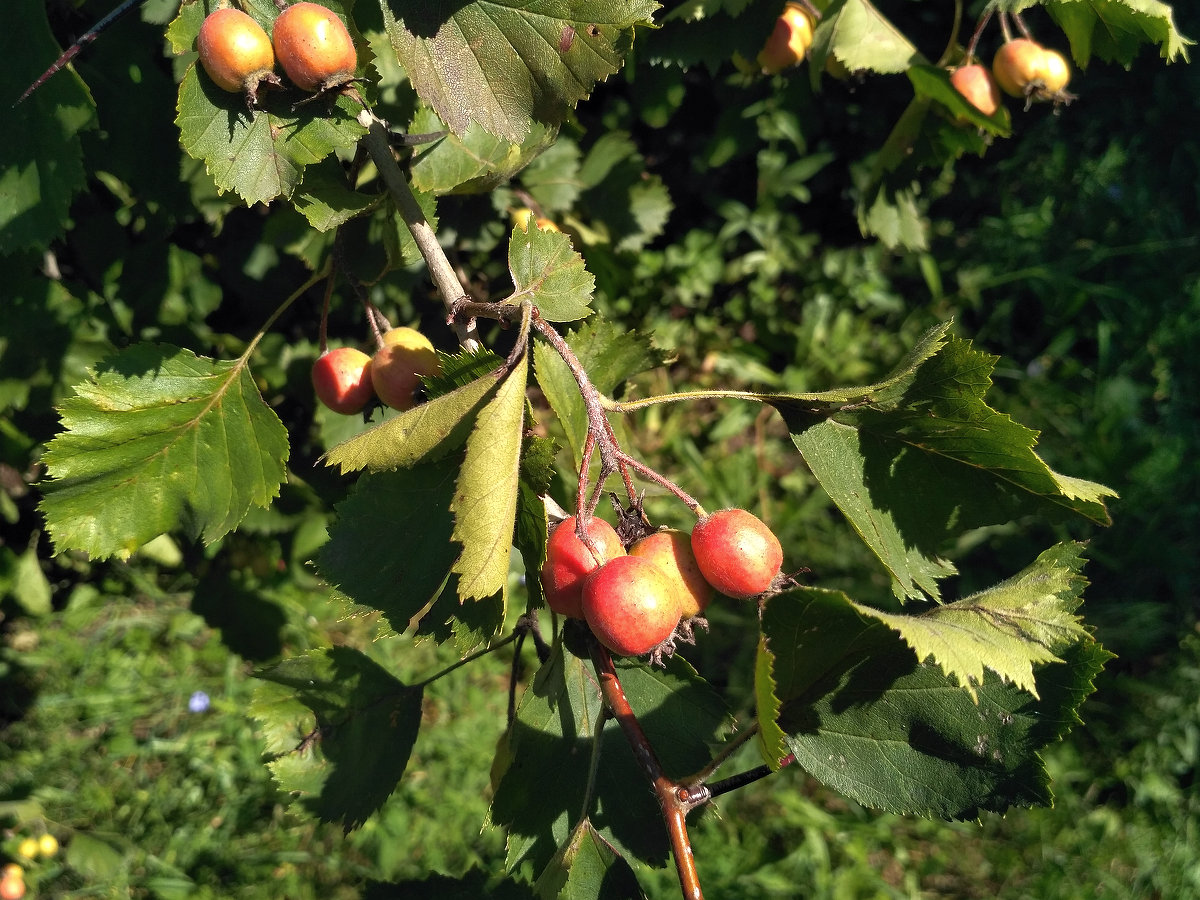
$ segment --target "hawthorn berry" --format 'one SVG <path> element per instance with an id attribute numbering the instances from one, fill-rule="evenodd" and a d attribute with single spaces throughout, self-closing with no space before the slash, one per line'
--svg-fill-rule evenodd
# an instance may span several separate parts
<path id="1" fill-rule="evenodd" d="M 557 614 L 583 619 L 582 596 L 585 577 L 609 560 L 625 556 L 626 552 L 615 529 L 606 521 L 594 516 L 588 521 L 587 534 L 595 546 L 596 555 L 579 539 L 577 532 L 577 517 L 572 516 L 560 523 L 549 536 L 545 561 L 540 574 L 548 605 Z"/>
<path id="2" fill-rule="evenodd" d="M 994 115 L 1000 105 L 1000 96 L 994 79 L 985 67 L 979 64 L 972 64 L 959 67 L 950 74 L 950 81 L 955 90 L 973 106 L 988 117 Z"/>
<path id="3" fill-rule="evenodd" d="M 17 848 L 17 852 L 20 857 L 27 859 L 33 859 L 37 857 L 39 850 L 38 840 L 32 837 L 27 837 L 21 841 Z"/>
<path id="4" fill-rule="evenodd" d="M 372 375 L 372 357 L 349 346 L 326 351 L 313 364 L 311 375 L 313 385 L 319 401 L 332 411 L 346 415 L 352 415 L 362 411 L 374 394 Z"/>
<path id="5" fill-rule="evenodd" d="M 350 34 L 341 19 L 329 9 L 316 3 L 300 2 L 287 7 L 276 20 L 273 30 L 273 41 L 275 53 L 288 77 L 296 86 L 305 91 L 316 92 L 328 89 L 352 80 L 357 64 L 357 52 Z"/>
<path id="6" fill-rule="evenodd" d="M 674 631 L 681 618 L 676 585 L 668 575 L 647 559 L 633 556 L 620 556 L 610 560 L 587 576 L 583 583 L 582 606 L 584 617 L 596 638 L 612 652 L 625 656 L 636 656 L 648 653 L 668 639 Z"/>
<path id="7" fill-rule="evenodd" d="M 392 328 L 383 335 L 383 346 L 374 353 L 370 365 L 370 380 L 379 399 L 388 406 L 400 410 L 411 409 L 415 404 L 415 392 L 420 385 L 420 377 L 437 375 L 441 369 L 433 344 L 416 329 L 406 327 Z"/>
<path id="8" fill-rule="evenodd" d="M 42 856 L 47 858 L 55 856 L 59 849 L 59 842 L 53 835 L 47 832 L 42 834 L 38 839 L 38 848 Z"/>
<path id="9" fill-rule="evenodd" d="M 228 7 L 215 10 L 204 19 L 197 38 L 197 47 L 201 65 L 212 81 L 221 89 L 228 92 L 244 92 L 250 105 L 256 105 L 258 88 L 264 82 L 278 84 L 279 80 L 273 71 L 275 59 L 271 40 L 263 29 L 251 16 L 237 9 Z"/>
<path id="10" fill-rule="evenodd" d="M 782 548 L 778 539 L 768 526 L 746 510 L 733 508 L 721 510 L 701 518 L 691 534 L 691 545 L 698 565 L 705 578 L 717 591 L 738 599 L 746 599 L 759 595 L 769 588 L 782 568 Z"/>
<path id="11" fill-rule="evenodd" d="M 18 865 L 5 868 L 4 874 L 0 878 L 0 900 L 20 900 L 25 896 L 26 888 L 22 871 Z"/>
<path id="12" fill-rule="evenodd" d="M 1012 97 L 1025 97 L 1033 87 L 1033 83 L 1041 77 L 1041 72 L 1044 49 L 1034 41 L 1026 38 L 1018 38 L 1007 42 L 998 50 L 993 59 L 992 72 L 1000 88 Z"/>
<path id="13" fill-rule="evenodd" d="M 701 572 L 691 545 L 690 535 L 683 531 L 666 529 L 649 534 L 636 542 L 629 549 L 629 555 L 643 558 L 652 563 L 669 576 L 675 587 L 682 618 L 689 619 L 703 612 L 713 597 L 714 589 Z"/>
<path id="14" fill-rule="evenodd" d="M 809 12 L 797 3 L 788 3 L 784 10 L 776 20 L 773 30 L 757 57 L 757 62 L 765 74 L 775 74 L 802 61 L 813 42 L 813 22 Z"/>
<path id="15" fill-rule="evenodd" d="M 1044 49 L 1039 74 L 1044 90 L 1050 94 L 1058 94 L 1065 90 L 1071 76 L 1069 64 L 1061 53 L 1051 49 Z"/>

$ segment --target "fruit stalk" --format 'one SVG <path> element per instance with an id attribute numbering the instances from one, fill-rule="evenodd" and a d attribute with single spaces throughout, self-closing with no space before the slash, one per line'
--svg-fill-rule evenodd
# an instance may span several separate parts
<path id="1" fill-rule="evenodd" d="M 686 813 L 691 807 L 680 795 L 681 786 L 667 777 L 628 701 L 618 677 L 609 652 L 597 640 L 591 640 L 591 653 L 605 705 L 617 721 L 632 749 L 637 762 L 652 785 L 666 824 L 683 896 L 689 900 L 702 900 L 703 895 L 686 826 Z"/>
<path id="2" fill-rule="evenodd" d="M 363 142 L 414 239 L 419 251 L 424 259 L 448 313 L 452 313 L 454 304 L 468 298 L 451 264 L 419 206 L 405 177 L 393 157 L 386 124 L 368 109 L 364 109 L 358 116 L 359 123 L 369 130 Z M 455 319 L 454 324 L 461 347 L 474 352 L 482 346 L 473 323 Z"/>

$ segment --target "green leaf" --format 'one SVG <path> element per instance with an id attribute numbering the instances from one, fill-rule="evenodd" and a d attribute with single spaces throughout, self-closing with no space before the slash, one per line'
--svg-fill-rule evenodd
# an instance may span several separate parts
<path id="1" fill-rule="evenodd" d="M 548 492 L 555 473 L 554 460 L 559 446 L 551 439 L 532 436 L 526 438 L 522 457 L 514 543 L 521 555 L 526 575 L 526 588 L 529 595 L 528 608 L 534 609 L 544 605 L 544 594 L 538 573 L 544 563 L 548 530 L 547 511 L 542 497 Z"/>
<path id="2" fill-rule="evenodd" d="M 345 172 L 334 158 L 327 158 L 305 169 L 303 182 L 294 195 L 293 202 L 295 207 L 317 231 L 328 231 L 337 227 L 368 210 L 378 202 L 378 198 L 357 192 L 346 183 Z"/>
<path id="3" fill-rule="evenodd" d="M 288 450 L 286 429 L 262 399 L 245 361 L 213 361 L 167 345 L 139 344 L 109 359 L 59 407 L 64 431 L 51 441 L 44 456 L 50 478 L 41 485 L 44 496 L 41 505 L 58 552 L 77 548 L 95 558 L 125 556 L 159 534 L 178 528 L 209 543 L 235 528 L 253 505 L 267 506 L 283 481 Z"/>
<path id="4" fill-rule="evenodd" d="M 528 299 L 536 305 L 543 318 L 551 322 L 568 322 L 584 318 L 592 312 L 589 304 L 595 287 L 595 278 L 586 268 L 582 257 L 573 249 L 570 238 L 566 234 L 542 230 L 530 222 L 524 230 L 514 227 L 509 244 L 509 270 L 516 290 L 506 301 L 515 304 Z"/>
<path id="5" fill-rule="evenodd" d="M 570 837 L 550 864 L 543 871 L 533 887 L 538 900 L 625 900 L 645 897 L 628 862 L 599 834 L 588 819 L 584 818 L 574 828 Z"/>
<path id="6" fill-rule="evenodd" d="M 843 593 L 806 587 L 773 597 L 764 611 L 762 625 L 767 665 L 771 667 L 780 712 L 779 725 L 797 762 L 818 780 L 862 804 L 896 813 L 955 819 L 973 819 L 983 811 L 1003 812 L 1013 807 L 1050 804 L 1049 778 L 1038 754 L 1079 722 L 1075 710 L 1094 689 L 1092 681 L 1110 655 L 1089 639 L 1063 650 L 1062 661 L 1038 670 L 1039 698 L 986 673 L 974 699 L 934 666 L 922 665 L 894 631 L 862 617 Z"/>
<path id="7" fill-rule="evenodd" d="M 509 829 L 509 866 L 528 858 L 537 872 L 549 863 L 582 813 L 597 718 L 603 705 L 591 665 L 556 641 L 553 652 L 524 693 L 508 741 L 510 761 L 497 786 L 491 809 L 491 822 Z M 711 749 L 728 729 L 730 718 L 719 696 L 678 656 L 668 660 L 665 670 L 626 660 L 617 661 L 618 674 L 634 712 L 668 775 L 679 779 L 702 768 L 711 758 Z M 616 721 L 608 720 L 601 735 L 600 764 L 589 810 L 583 810 L 593 825 L 619 853 L 659 864 L 667 859 L 667 846 L 657 803 Z M 545 790 L 546 772 L 554 772 L 554 790 Z"/>
<path id="8" fill-rule="evenodd" d="M 954 118 L 967 120 L 973 128 L 959 121 L 937 123 L 939 127 L 948 129 L 951 138 L 961 138 L 953 149 L 953 159 L 964 152 L 973 151 L 982 153 L 987 145 L 978 137 L 977 129 L 983 129 L 991 134 L 1003 137 L 1009 136 L 1011 129 L 1011 116 L 1007 107 L 1001 104 L 992 116 L 986 116 L 953 87 L 950 81 L 950 72 L 939 66 L 913 65 L 906 72 L 918 97 L 929 98 L 942 105 Z"/>
<path id="9" fill-rule="evenodd" d="M 495 392 L 500 376 L 491 373 L 448 393 L 418 405 L 332 448 L 325 456 L 326 465 L 337 465 L 342 473 L 365 469 L 376 472 L 388 469 L 410 467 L 422 462 L 433 461 L 457 449 L 464 443 L 479 412 Z"/>
<path id="10" fill-rule="evenodd" d="M 557 126 L 578 101 L 587 97 L 595 84 L 619 70 L 624 56 L 632 45 L 634 25 L 647 25 L 658 3 L 648 0 L 555 0 L 534 6 L 515 0 L 472 0 L 459 4 L 400 4 L 394 1 L 383 4 L 384 20 L 391 43 L 421 99 L 430 105 L 455 134 L 465 134 L 473 122 L 495 136 L 520 143 L 536 123 Z"/>
<path id="11" fill-rule="evenodd" d="M 336 506 L 337 518 L 329 528 L 329 540 L 322 546 L 315 562 L 321 577 L 358 603 L 381 610 L 397 633 L 407 630 L 412 619 L 425 613 L 429 604 L 441 595 L 461 547 L 452 541 L 454 522 L 450 510 L 458 459 L 445 459 L 404 469 L 362 477 L 348 497 Z"/>
<path id="12" fill-rule="evenodd" d="M 521 184 L 546 214 L 550 215 L 571 209 L 575 204 L 584 186 L 580 179 L 580 149 L 576 141 L 563 139 L 557 141 L 525 169 L 521 176 Z"/>
<path id="13" fill-rule="evenodd" d="M 1072 55 L 1079 65 L 1086 66 L 1093 56 L 1129 67 L 1145 42 L 1158 44 L 1161 57 L 1169 62 L 1179 59 L 1188 60 L 1187 47 L 1194 43 L 1180 34 L 1175 25 L 1173 6 L 1158 0 L 1045 0 L 1044 6 L 1066 34 L 1070 42 Z"/>
<path id="14" fill-rule="evenodd" d="M 459 576 L 458 592 L 461 599 L 481 599 L 503 592 L 507 582 L 515 522 L 523 431 L 528 364 L 524 357 L 504 379 L 496 393 L 478 415 L 472 433 L 467 440 L 466 451 L 451 508 L 455 514 L 454 537 L 464 548 L 452 570 Z"/>
<path id="15" fill-rule="evenodd" d="M 556 146 L 557 128 L 535 123 L 526 137 L 519 144 L 494 136 L 477 124 L 472 124 L 461 134 L 449 134 L 419 149 L 415 155 L 411 171 L 414 185 L 423 190 L 436 194 L 460 194 L 488 192 L 505 183 L 548 149 Z M 409 126 L 412 133 L 430 133 L 443 130 L 447 127 L 431 109 L 421 108 Z"/>
<path id="16" fill-rule="evenodd" d="M 1088 638 L 1075 613 L 1086 581 L 1080 574 L 1083 563 L 1080 543 L 1059 544 L 1040 555 L 1036 561 L 1013 578 L 991 588 L 920 615 L 892 614 L 854 603 L 861 615 L 876 618 L 896 630 L 922 661 L 932 657 L 947 677 L 952 678 L 973 697 L 986 669 L 1038 697 L 1033 667 L 1052 662 L 1062 662 L 1055 653 Z"/>
<path id="17" fill-rule="evenodd" d="M 421 724 L 422 688 L 402 683 L 360 652 L 347 647 L 310 651 L 255 673 L 266 682 L 257 689 L 249 711 L 262 725 L 269 752 L 277 756 L 269 765 L 282 790 L 296 793 L 301 804 L 323 821 L 341 823 L 347 831 L 359 826 L 386 801 L 403 775 Z"/>
<path id="18" fill-rule="evenodd" d="M 7 60 L 0 74 L 0 126 L 7 137 L 0 142 L 0 256 L 28 248 L 44 248 L 66 228 L 72 198 L 86 183 L 80 132 L 96 126 L 96 110 L 87 89 L 72 69 L 59 72 L 14 109 L 14 102 L 60 52 L 46 20 L 45 5 L 35 0 L 18 0 L 5 10 L 20 25 L 0 29 L 0 59 Z"/>
<path id="19" fill-rule="evenodd" d="M 938 596 L 937 579 L 955 571 L 941 555 L 952 538 L 967 529 L 1010 521 L 1030 513 L 1078 515 L 1104 525 L 1109 521 L 1103 500 L 1116 494 L 1102 485 L 1057 475 L 1033 452 L 1038 434 L 995 411 L 984 402 L 996 358 L 974 350 L 968 340 L 951 339 L 914 371 L 885 387 L 862 404 L 821 411 L 796 404 L 777 404 L 801 453 L 819 481 L 862 538 L 893 575 L 893 591 L 900 597 Z"/>
<path id="20" fill-rule="evenodd" d="M 0 546 L 0 598 L 11 597 L 27 615 L 35 617 L 47 615 L 52 611 L 52 588 L 42 568 L 36 547 L 32 546 L 19 555 L 7 546 Z"/>
<path id="21" fill-rule="evenodd" d="M 835 1 L 823 16 L 814 35 L 814 50 L 819 39 L 822 58 L 831 53 L 851 71 L 871 71 L 883 74 L 893 74 L 903 72 L 910 66 L 924 60 L 919 52 L 898 29 L 867 0 Z"/>
<path id="22" fill-rule="evenodd" d="M 888 249 L 928 250 L 928 222 L 916 199 L 919 193 L 919 185 L 915 181 L 906 186 L 895 188 L 881 185 L 858 204 L 858 221 L 863 234 L 876 236 Z"/>

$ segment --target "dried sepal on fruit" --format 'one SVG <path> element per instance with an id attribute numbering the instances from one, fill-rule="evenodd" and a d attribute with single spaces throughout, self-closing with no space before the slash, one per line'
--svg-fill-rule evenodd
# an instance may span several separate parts
<path id="1" fill-rule="evenodd" d="M 234 8 L 221 8 L 212 12 L 204 19 L 197 37 L 197 48 L 202 68 L 217 87 L 227 92 L 244 93 L 250 107 L 257 106 L 259 89 L 263 84 L 279 85 L 280 81 L 274 72 L 275 58 L 271 40 L 257 21 L 247 14 Z"/>

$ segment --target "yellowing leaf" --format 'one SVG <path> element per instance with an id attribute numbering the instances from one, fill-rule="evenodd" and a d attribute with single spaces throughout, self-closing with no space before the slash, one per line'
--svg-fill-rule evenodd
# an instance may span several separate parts
<path id="1" fill-rule="evenodd" d="M 1059 544 L 1040 555 L 1032 565 L 1014 577 L 994 587 L 920 615 L 889 614 L 857 603 L 852 604 L 861 614 L 878 619 L 898 631 L 921 661 L 932 656 L 947 676 L 953 678 L 975 698 L 978 685 L 982 684 L 985 668 L 1037 697 L 1033 666 L 1060 660 L 1056 653 L 1088 636 L 1073 611 L 1078 607 L 1085 580 L 1079 573 L 1084 561 L 1079 555 L 1080 544 Z"/>

